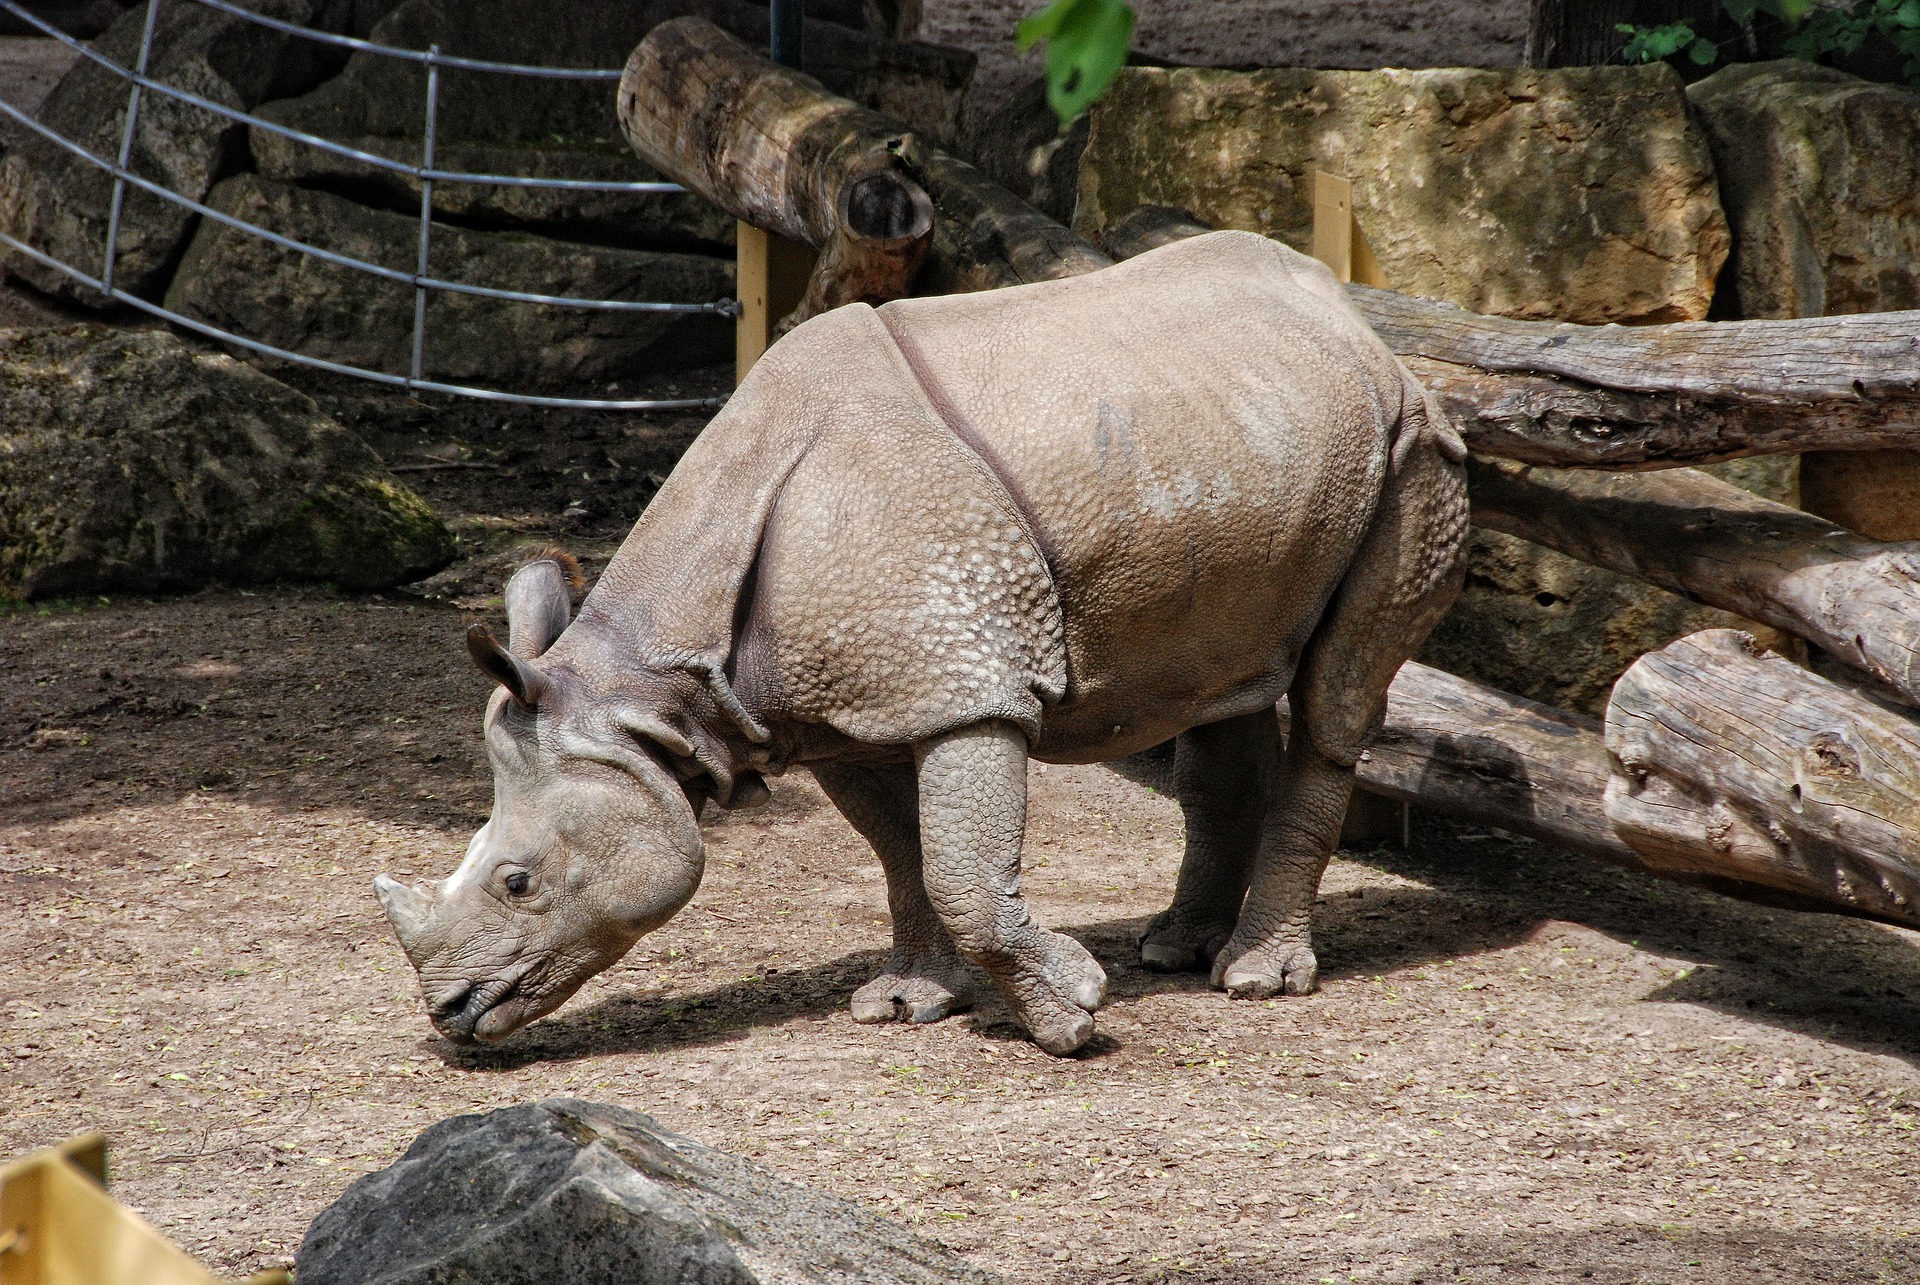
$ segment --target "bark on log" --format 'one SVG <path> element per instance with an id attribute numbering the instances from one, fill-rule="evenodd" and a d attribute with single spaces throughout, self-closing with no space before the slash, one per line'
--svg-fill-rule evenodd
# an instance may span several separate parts
<path id="1" fill-rule="evenodd" d="M 1811 900 L 1828 909 L 1909 926 L 1920 925 L 1920 864 L 1920 725 L 1775 656 L 1758 653 L 1749 636 L 1730 629 L 1692 635 L 1642 658 L 1617 684 L 1607 712 L 1605 745 L 1616 767 L 1606 793 L 1606 814 L 1616 833 L 1660 874 L 1710 887 L 1723 879 L 1777 892 L 1786 905 Z"/>
<path id="2" fill-rule="evenodd" d="M 1761 904 L 1805 911 L 1847 914 L 1907 926 L 1920 926 L 1910 890 L 1905 903 L 1856 895 L 1837 881 L 1785 880 L 1775 865 L 1754 865 L 1704 844 L 1680 862 L 1663 849 L 1651 854 L 1618 829 L 1608 793 L 1622 782 L 1609 757 L 1611 730 L 1605 735 L 1592 721 L 1410 661 L 1392 683 L 1384 726 L 1357 765 L 1357 781 L 1374 793 L 1429 810 L 1546 842 L 1619 866 Z M 1917 741 L 1907 757 L 1888 760 L 1892 774 L 1918 785 L 1920 733 L 1913 724 L 1776 657 L 1763 663 L 1787 667 L 1792 681 L 1819 692 L 1828 709 L 1875 715 Z M 1790 745 L 1797 731 L 1791 721 L 1768 716 L 1755 727 L 1716 731 L 1714 758 L 1736 759 L 1755 742 Z M 1889 880 L 1920 878 L 1911 862 L 1893 868 Z M 1734 701 L 1732 707 L 1764 705 L 1764 701 Z M 1757 681 L 1769 683 L 1776 677 L 1769 669 Z M 1714 631 L 1741 640 L 1735 631 Z"/>
<path id="3" fill-rule="evenodd" d="M 1628 868 L 1646 870 L 1645 862 L 1613 834 L 1602 807 L 1609 771 L 1599 726 L 1593 721 L 1414 662 L 1404 664 L 1391 687 L 1385 725 L 1357 764 L 1357 778 L 1370 791 L 1399 801 L 1565 847 Z"/>
<path id="4" fill-rule="evenodd" d="M 918 289 L 933 292 L 975 290 L 1072 275 L 1102 267 L 1111 261 L 1088 243 L 992 183 L 972 167 L 918 140 L 898 121 L 827 93 L 813 79 L 768 61 L 741 41 L 700 18 L 682 18 L 657 25 L 632 53 L 620 84 L 617 103 L 623 131 L 634 150 L 658 170 L 753 225 L 825 250 L 836 238 L 843 192 L 850 183 L 875 172 L 897 171 L 923 189 L 936 214 L 932 244 Z"/>
<path id="5" fill-rule="evenodd" d="M 1468 465 L 1474 524 L 1545 545 L 1567 555 L 1786 631 L 1865 672 L 1909 704 L 1920 706 L 1920 544 L 1882 544 L 1864 538 L 1826 520 L 1762 498 L 1702 473 L 1682 469 L 1649 476 L 1544 469 L 1472 459 Z"/>
<path id="6" fill-rule="evenodd" d="M 1469 445 L 1477 453 L 1537 464 L 1617 470 L 1661 469 L 1746 456 L 1820 450 L 1870 450 L 1920 446 L 1920 310 L 1793 320 L 1688 323 L 1629 327 L 1519 321 L 1474 314 L 1448 304 L 1352 284 L 1348 292 L 1371 326 L 1451 414 Z M 1111 229 L 1104 243 L 1117 259 L 1209 230 L 1182 210 L 1143 206 Z"/>
<path id="7" fill-rule="evenodd" d="M 1685 323 L 1644 327 L 1586 326 L 1485 317 L 1429 300 L 1353 285 L 1349 289 L 1368 322 L 1451 412 L 1474 451 L 1531 463 L 1609 469 L 1663 468 L 1753 455 L 1890 448 L 1920 444 L 1920 311 L 1804 319 Z"/>

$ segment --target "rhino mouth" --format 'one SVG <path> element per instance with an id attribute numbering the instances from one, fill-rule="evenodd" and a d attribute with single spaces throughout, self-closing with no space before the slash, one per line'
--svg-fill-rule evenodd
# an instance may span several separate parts
<path id="1" fill-rule="evenodd" d="M 508 1015 L 498 1013 L 500 1006 L 516 993 L 522 978 L 490 978 L 477 983 L 465 983 L 439 999 L 430 1010 L 430 1018 L 436 1030 L 455 1043 L 469 1045 L 488 1040 L 503 1038 L 524 1023 L 517 1021 L 504 1024 L 500 1021 L 484 1022 L 491 1013 L 501 1018 Z"/>

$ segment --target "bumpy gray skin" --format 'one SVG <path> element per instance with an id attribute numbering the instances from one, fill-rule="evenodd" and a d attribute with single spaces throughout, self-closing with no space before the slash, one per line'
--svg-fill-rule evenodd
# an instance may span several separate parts
<path id="1" fill-rule="evenodd" d="M 457 1040 L 497 1039 L 551 1010 L 690 898 L 701 876 L 698 809 L 764 799 L 762 775 L 806 765 L 883 861 L 896 940 L 885 972 L 853 997 L 859 1021 L 934 1020 L 967 1005 L 982 971 L 1043 1049 L 1065 1055 L 1088 1041 L 1107 978 L 1083 945 L 1034 923 L 1019 890 L 1027 761 L 1107 761 L 1177 737 L 1177 779 L 1189 842 L 1172 906 L 1148 927 L 1141 958 L 1154 968 L 1206 968 L 1232 996 L 1306 993 L 1316 982 L 1309 913 L 1351 792 L 1353 766 L 1383 714 L 1387 685 L 1458 592 L 1467 515 L 1460 440 L 1318 264 L 1263 238 L 1231 231 L 1180 242 L 1088 276 L 981 294 L 842 308 L 803 324 L 767 354 L 663 487 L 572 622 L 560 564 L 536 561 L 508 586 L 509 645 L 470 635 L 474 658 L 502 683 L 486 714 L 496 808 L 454 876 L 429 889 L 378 881 L 440 1031 Z M 1295 732 L 1283 748 L 1273 705 L 1289 696 Z"/>

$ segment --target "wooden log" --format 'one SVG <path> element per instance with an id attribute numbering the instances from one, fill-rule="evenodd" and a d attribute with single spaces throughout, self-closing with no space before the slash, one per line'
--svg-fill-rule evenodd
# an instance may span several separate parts
<path id="1" fill-rule="evenodd" d="M 1367 790 L 1402 802 L 1560 846 L 1624 867 L 1645 870 L 1645 862 L 1613 834 L 1602 805 L 1610 771 L 1597 722 L 1411 661 L 1402 667 L 1390 690 L 1385 725 L 1357 764 L 1357 779 Z"/>
<path id="2" fill-rule="evenodd" d="M 1607 469 L 1645 469 L 1806 450 L 1870 450 L 1920 445 L 1920 311 L 1785 320 L 1686 323 L 1633 327 L 1519 321 L 1472 314 L 1445 304 L 1356 285 L 1348 288 L 1367 321 L 1451 412 L 1472 450 L 1531 463 Z"/>
<path id="3" fill-rule="evenodd" d="M 1920 745 L 1920 725 L 1757 647 L 1739 631 L 1714 630 L 1689 636 L 1641 659 L 1617 683 L 1606 715 L 1606 746 L 1615 768 L 1606 792 L 1606 814 L 1616 834 L 1659 874 L 1710 887 L 1724 880 L 1778 894 L 1783 904 L 1805 904 L 1909 926 L 1920 926 Z"/>
<path id="4" fill-rule="evenodd" d="M 1444 303 L 1355 284 L 1347 288 L 1363 317 L 1447 409 L 1474 452 L 1536 464 L 1618 470 L 1662 469 L 1753 455 L 1798 453 L 1804 450 L 1863 451 L 1920 446 L 1920 311 L 1784 320 L 1689 323 L 1628 327 L 1521 321 L 1478 315 Z M 1117 222 L 1102 240 L 1118 259 L 1210 230 L 1183 210 L 1144 206 Z"/>
<path id="5" fill-rule="evenodd" d="M 1570 556 L 1794 634 L 1864 672 L 1912 705 L 1920 706 L 1920 544 L 1877 544 L 1822 518 L 1759 497 L 1696 470 L 1674 470 L 1646 476 L 1550 469 L 1470 459 L 1469 482 L 1474 524 L 1545 545 Z"/>
<path id="6" fill-rule="evenodd" d="M 878 172 L 893 171 L 921 188 L 936 214 L 932 241 L 918 289 L 936 292 L 982 289 L 1079 274 L 1112 262 L 1091 245 L 984 178 L 977 170 L 912 136 L 899 121 L 829 94 L 813 79 L 770 62 L 744 43 L 703 19 L 687 17 L 660 24 L 635 48 L 620 83 L 617 102 L 622 129 L 634 150 L 657 169 L 751 224 L 825 250 L 838 236 L 847 185 Z"/>

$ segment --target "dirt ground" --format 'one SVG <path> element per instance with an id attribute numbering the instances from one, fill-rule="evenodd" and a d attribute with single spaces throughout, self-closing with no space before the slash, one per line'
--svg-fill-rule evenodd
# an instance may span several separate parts
<path id="1" fill-rule="evenodd" d="M 1016 1280 L 1751 1282 L 1920 1280 L 1920 934 L 1761 909 L 1596 866 L 1542 847 L 1423 818 L 1410 852 L 1346 853 L 1330 869 L 1318 918 L 1326 985 L 1309 999 L 1233 1004 L 1193 977 L 1157 977 L 1134 967 L 1131 940 L 1168 895 L 1179 851 L 1178 813 L 1163 795 L 1102 768 L 1035 768 L 1029 888 L 1040 917 L 1085 939 L 1114 980 L 1095 1047 L 1072 1061 L 1043 1056 L 993 1010 L 923 1028 L 854 1026 L 845 1001 L 880 962 L 888 933 L 878 865 L 807 779 L 778 780 L 772 809 L 712 820 L 708 877 L 695 903 L 554 1016 L 491 1050 L 470 1053 L 437 1040 L 369 886 L 373 874 L 443 875 L 489 806 L 477 721 L 486 686 L 461 655 L 462 621 L 487 607 L 516 548 L 553 539 L 604 557 L 698 417 L 595 418 L 413 405 L 334 391 L 329 401 L 459 525 L 469 558 L 431 586 L 445 598 L 266 589 L 14 608 L 0 618 L 0 1155 L 100 1128 L 113 1139 L 116 1190 L 200 1258 L 234 1275 L 288 1261 L 307 1222 L 355 1176 L 389 1163 L 419 1130 L 441 1117 L 565 1092 L 613 1102 L 907 1222 Z M 676 391 L 718 385 L 713 373 L 673 381 Z"/>

